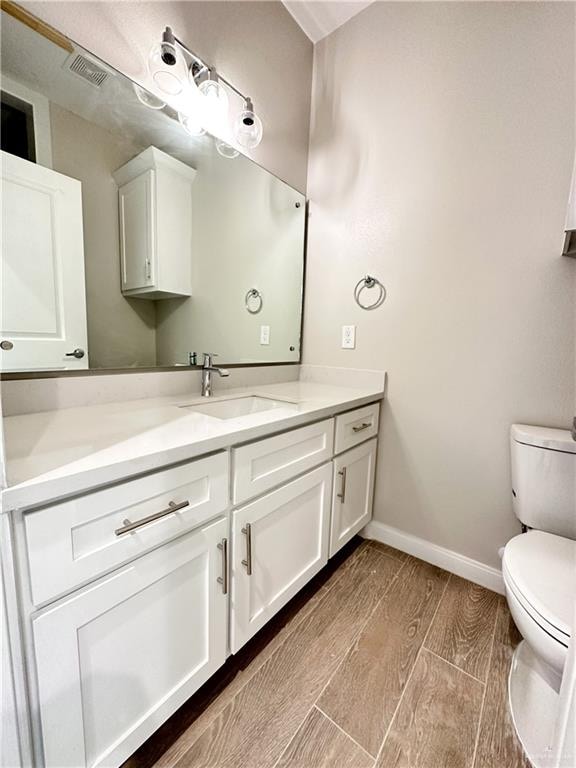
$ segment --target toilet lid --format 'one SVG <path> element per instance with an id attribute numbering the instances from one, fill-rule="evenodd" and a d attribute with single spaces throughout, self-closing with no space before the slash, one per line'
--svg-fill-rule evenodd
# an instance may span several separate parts
<path id="1" fill-rule="evenodd" d="M 506 544 L 503 559 L 503 572 L 505 580 L 525 608 L 540 625 L 557 639 L 565 644 L 571 634 L 576 598 L 576 542 L 567 538 L 539 531 L 531 531 L 513 538 Z"/>

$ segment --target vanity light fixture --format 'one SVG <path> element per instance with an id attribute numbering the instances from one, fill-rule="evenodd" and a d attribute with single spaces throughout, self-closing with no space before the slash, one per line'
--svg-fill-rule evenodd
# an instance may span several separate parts
<path id="1" fill-rule="evenodd" d="M 152 47 L 148 60 L 148 69 L 154 83 L 161 92 L 170 96 L 177 96 L 183 92 L 187 79 L 188 67 L 184 56 L 177 46 L 176 40 L 170 27 L 166 27 L 162 35 L 161 41 Z"/>
<path id="2" fill-rule="evenodd" d="M 262 138 L 263 130 L 262 123 L 259 117 L 255 114 L 251 98 L 246 96 L 243 110 L 238 115 L 235 121 L 234 132 L 237 140 L 240 145 L 248 149 L 252 149 L 259 145 Z"/>
<path id="3" fill-rule="evenodd" d="M 240 146 L 251 150 L 260 144 L 263 133 L 262 122 L 255 112 L 252 100 L 216 71 L 214 67 L 208 65 L 195 53 L 176 37 L 170 27 L 166 27 L 162 35 L 161 41 L 152 48 L 148 61 L 150 75 L 157 88 L 164 94 L 175 96 L 183 95 L 187 83 L 191 85 L 196 93 L 203 98 L 194 105 L 200 113 L 194 122 L 201 123 L 203 133 L 205 128 L 217 128 L 217 124 L 224 121 L 228 113 L 228 96 L 227 89 L 233 92 L 243 100 L 244 108 L 237 116 L 234 122 L 234 137 Z M 189 125 L 192 117 L 179 110 L 180 121 L 191 134 Z"/>
<path id="4" fill-rule="evenodd" d="M 144 105 L 153 110 L 162 110 L 166 105 L 166 103 L 147 90 L 134 83 L 133 84 L 133 89 L 139 101 Z"/>
<path id="5" fill-rule="evenodd" d="M 178 118 L 180 123 L 189 134 L 194 137 L 198 137 L 204 135 L 206 131 L 196 115 L 178 112 Z"/>
<path id="6" fill-rule="evenodd" d="M 215 69 L 209 68 L 204 78 L 200 83 L 198 88 L 203 98 L 203 107 L 206 113 L 207 122 L 213 122 L 226 117 L 228 110 L 228 95 L 224 86 L 220 83 Z"/>
<path id="7" fill-rule="evenodd" d="M 216 140 L 216 149 L 219 154 L 223 157 L 229 159 L 234 159 L 239 156 L 239 152 L 236 148 L 221 140 Z"/>

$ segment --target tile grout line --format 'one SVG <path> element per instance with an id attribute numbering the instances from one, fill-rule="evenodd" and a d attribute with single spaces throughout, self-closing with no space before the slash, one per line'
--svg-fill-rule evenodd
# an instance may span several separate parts
<path id="1" fill-rule="evenodd" d="M 476 761 L 481 729 L 484 715 L 485 703 L 486 699 L 491 668 L 494 652 L 496 640 L 496 631 L 501 610 L 501 606 L 499 602 L 496 609 L 489 656 L 486 677 L 486 683 L 484 689 L 479 716 L 477 729 L 474 748 L 471 764 L 471 768 L 474 768 Z"/>
<path id="2" fill-rule="evenodd" d="M 408 557 L 405 562 L 400 562 L 400 566 L 397 572 L 392 579 L 382 596 L 378 601 L 366 620 L 356 634 L 350 644 L 342 654 L 342 658 L 335 668 L 302 720 L 288 741 L 285 747 L 272 768 L 276 768 L 292 741 L 294 737 L 315 707 L 324 714 L 325 714 L 316 704 L 320 699 L 329 684 L 348 656 L 350 650 L 372 617 L 377 608 L 388 593 L 394 583 L 396 582 L 409 559 Z M 378 551 L 379 556 L 392 560 L 396 560 Z M 354 741 L 354 739 L 341 728 L 339 729 Z M 368 544 L 368 548 L 374 549 Z M 375 759 L 370 755 L 373 760 Z"/>
<path id="3" fill-rule="evenodd" d="M 478 678 L 442 656 L 427 647 L 423 647 L 427 652 L 444 662 L 459 672 L 469 677 L 476 682 L 480 683 L 484 688 L 486 684 Z M 489 662 L 490 664 L 491 651 L 490 649 Z M 492 632 L 492 638 L 493 636 L 493 630 Z"/>
<path id="4" fill-rule="evenodd" d="M 376 756 L 375 767 L 377 765 L 395 719 L 418 662 L 434 621 L 438 612 L 451 580 L 451 573 L 449 575 L 425 635 L 419 649 L 395 709 Z"/>
<path id="5" fill-rule="evenodd" d="M 314 607 L 299 620 L 270 656 L 263 661 L 242 684 L 227 704 L 212 717 L 190 745 L 186 749 L 177 762 L 181 760 L 212 725 L 215 721 L 238 696 L 253 678 L 284 645 L 292 636 L 302 622 L 306 620 L 318 607 L 326 598 L 339 581 L 343 578 L 348 566 L 361 556 L 364 551 L 368 548 L 361 545 L 351 554 L 349 559 L 342 564 L 346 566 L 335 580 L 333 584 L 327 588 L 325 593 L 320 599 L 317 606 Z M 176 742 L 174 742 L 162 756 L 163 757 Z M 293 735 L 287 745 L 288 747 Z M 273 767 L 275 768 L 277 760 Z"/>
<path id="6" fill-rule="evenodd" d="M 332 723 L 341 733 L 354 743 L 357 747 L 361 749 L 363 753 L 369 757 L 374 763 L 375 757 L 371 754 L 358 742 L 347 732 L 340 726 L 316 704 L 311 709 L 317 709 L 319 713 Z"/>

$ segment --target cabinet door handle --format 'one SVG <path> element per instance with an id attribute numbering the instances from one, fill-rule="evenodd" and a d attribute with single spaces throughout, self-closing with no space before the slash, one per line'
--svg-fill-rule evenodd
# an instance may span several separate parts
<path id="1" fill-rule="evenodd" d="M 189 501 L 185 501 L 178 503 L 170 501 L 167 508 L 134 522 L 133 522 L 128 519 L 123 520 L 123 526 L 115 530 L 114 532 L 116 536 L 120 536 L 130 532 L 152 522 L 189 506 Z"/>
<path id="2" fill-rule="evenodd" d="M 346 486 L 346 467 L 342 467 L 344 468 L 338 472 L 338 475 L 342 477 L 341 489 L 337 496 L 343 504 L 345 502 Z"/>
<path id="3" fill-rule="evenodd" d="M 217 578 L 217 582 L 222 585 L 222 592 L 225 596 L 228 592 L 228 543 L 226 538 L 223 538 L 219 544 L 217 545 L 222 554 L 222 576 Z"/>
<path id="4" fill-rule="evenodd" d="M 242 565 L 244 565 L 246 569 L 247 575 L 252 575 L 252 550 L 251 527 L 251 523 L 246 523 L 244 527 L 240 530 L 246 537 L 246 558 L 241 561 Z"/>
<path id="5" fill-rule="evenodd" d="M 352 426 L 353 432 L 357 433 L 362 431 L 370 427 L 371 426 L 371 422 L 364 422 L 359 425 Z"/>

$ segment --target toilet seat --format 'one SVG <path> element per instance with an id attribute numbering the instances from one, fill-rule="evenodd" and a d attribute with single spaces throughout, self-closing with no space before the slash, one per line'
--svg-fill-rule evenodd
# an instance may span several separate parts
<path id="1" fill-rule="evenodd" d="M 566 648 L 570 639 L 576 593 L 576 541 L 552 534 L 535 530 L 520 535 L 509 541 L 505 548 L 503 559 L 503 575 L 506 587 L 533 622 L 557 642 Z"/>

